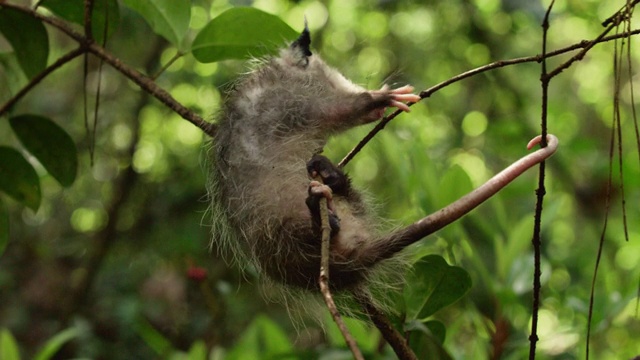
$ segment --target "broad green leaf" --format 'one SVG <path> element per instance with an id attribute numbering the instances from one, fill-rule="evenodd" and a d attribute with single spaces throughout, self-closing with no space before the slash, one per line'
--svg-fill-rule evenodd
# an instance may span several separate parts
<path id="1" fill-rule="evenodd" d="M 3 329 L 0 332 L 0 359 L 7 360 L 20 360 L 20 355 L 18 347 L 14 337 L 8 329 Z"/>
<path id="2" fill-rule="evenodd" d="M 7 52 L 3 53 L 0 53 L 0 66 L 4 71 L 0 75 L 0 81 L 5 87 L 0 92 L 7 95 L 10 94 L 14 94 L 21 90 L 27 83 L 28 79 L 21 67 L 18 61 L 16 54 L 13 52 Z"/>
<path id="3" fill-rule="evenodd" d="M 48 360 L 52 358 L 60 349 L 63 345 L 71 340 L 76 337 L 80 336 L 80 331 L 76 328 L 69 328 L 58 333 L 48 340 L 43 347 L 34 358 L 34 360 Z"/>
<path id="4" fill-rule="evenodd" d="M 259 315 L 255 319 L 244 332 L 240 339 L 229 353 L 226 359 L 249 359 L 272 358 L 277 358 L 277 356 L 291 352 L 293 347 L 285 332 L 274 322 L 264 315 Z"/>
<path id="5" fill-rule="evenodd" d="M 441 322 L 436 320 L 425 321 L 424 325 L 428 328 L 430 332 L 434 337 L 434 338 L 438 340 L 440 344 L 444 344 L 444 343 L 446 336 L 446 329 L 445 325 Z"/>
<path id="6" fill-rule="evenodd" d="M 6 208 L 4 204 L 0 200 L 0 257 L 1 257 L 8 244 L 9 240 L 9 233 L 10 229 L 9 222 L 9 215 Z"/>
<path id="7" fill-rule="evenodd" d="M 446 330 L 445 325 L 441 322 L 436 320 L 422 321 L 414 319 L 404 324 L 403 329 L 404 333 L 415 331 L 422 332 L 428 335 L 434 339 L 440 344 L 444 344 L 444 342 L 446 335 Z"/>
<path id="8" fill-rule="evenodd" d="M 36 157 L 49 173 L 62 185 L 66 187 L 70 186 L 74 181 L 77 173 L 78 161 L 77 149 L 72 139 L 65 131 L 52 121 L 44 117 L 33 115 L 20 115 L 10 119 L 10 123 L 12 128 L 22 143 L 29 152 Z"/>
<path id="9" fill-rule="evenodd" d="M 92 16 L 92 31 L 94 39 L 101 45 L 104 41 L 105 23 L 108 23 L 107 34 L 107 38 L 117 29 L 120 19 L 119 7 L 116 0 L 94 0 Z M 80 25 L 84 24 L 84 0 L 43 0 L 40 5 L 50 10 L 61 18 Z"/>
<path id="10" fill-rule="evenodd" d="M 163 37 L 175 46 L 180 48 L 181 43 L 188 31 L 191 13 L 191 4 L 187 1 L 163 0 L 123 0 L 124 4 L 136 11 L 143 17 L 155 32 Z"/>
<path id="11" fill-rule="evenodd" d="M 35 211 L 39 208 L 41 197 L 39 178 L 35 170 L 29 162 L 16 150 L 12 148 L 2 146 L 0 149 L 0 190 Z"/>
<path id="12" fill-rule="evenodd" d="M 429 255 L 424 257 L 414 264 L 412 271 L 407 275 L 406 284 L 404 291 L 404 295 L 407 308 L 407 319 L 424 319 L 433 314 L 440 309 L 453 303 L 460 299 L 471 288 L 471 279 L 468 273 L 462 268 L 448 265 L 444 259 L 437 255 Z"/>
<path id="13" fill-rule="evenodd" d="M 28 78 L 32 78 L 46 68 L 49 52 L 49 42 L 47 33 L 43 24 L 38 20 L 33 17 L 13 9 L 5 8 L 0 8 L 0 32 L 11 45 L 16 55 L 18 61 L 22 69 Z"/>
<path id="14" fill-rule="evenodd" d="M 244 7 L 230 9 L 221 14 L 206 25 L 196 37 L 192 45 L 192 51 L 194 56 L 198 61 L 206 63 L 229 59 L 241 59 L 251 57 L 259 57 L 274 51 L 283 46 L 285 42 L 294 40 L 298 36 L 297 32 L 279 18 L 275 16 L 254 8 Z"/>
<path id="15" fill-rule="evenodd" d="M 428 323 L 423 323 L 421 328 L 409 332 L 409 337 L 408 341 L 412 349 L 420 359 L 431 359 L 448 360 L 453 359 L 449 353 L 444 348 L 438 337 L 432 333 L 431 328 Z M 431 324 L 432 326 L 436 325 Z"/>

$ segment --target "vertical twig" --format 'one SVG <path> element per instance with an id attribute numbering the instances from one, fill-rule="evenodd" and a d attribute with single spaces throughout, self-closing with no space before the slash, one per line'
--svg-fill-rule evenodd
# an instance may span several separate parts
<path id="1" fill-rule="evenodd" d="M 89 139 L 88 143 L 91 167 L 93 164 L 94 160 L 95 140 L 92 134 L 96 134 L 91 131 L 89 124 L 89 115 L 88 113 L 89 109 L 87 89 L 87 84 L 89 61 L 89 57 L 88 52 L 85 52 L 83 62 L 83 101 L 84 123 L 86 134 Z M 93 42 L 92 21 L 92 15 L 94 2 L 92 0 L 84 0 L 84 26 L 85 38 L 81 45 L 86 48 L 89 43 Z M 95 129 L 95 122 L 94 127 Z"/>
<path id="2" fill-rule="evenodd" d="M 594 301 L 595 285 L 603 248 L 608 222 L 611 198 L 613 157 L 614 151 L 616 125 L 614 121 L 611 129 L 609 155 L 610 161 L 609 173 L 605 201 L 605 217 L 603 227 L 600 238 L 594 271 L 592 278 L 588 316 L 586 342 L 586 352 L 585 359 L 589 360 L 589 350 Z"/>
<path id="3" fill-rule="evenodd" d="M 627 59 L 629 86 L 630 100 L 631 112 L 634 126 L 639 164 L 640 166 L 640 130 L 638 124 L 638 118 L 636 110 L 635 92 L 633 83 L 633 67 L 631 57 L 631 38 L 630 34 L 627 38 Z M 637 290 L 636 303 L 636 318 L 638 314 L 638 309 L 640 305 L 640 278 Z M 631 29 L 631 21 L 626 22 L 627 29 Z M 633 8 L 629 11 L 632 12 Z M 630 17 L 632 15 L 630 12 Z"/>
<path id="4" fill-rule="evenodd" d="M 589 360 L 589 352 L 595 296 L 595 288 L 598 271 L 601 259 L 608 222 L 611 199 L 611 194 L 613 171 L 614 154 L 616 147 L 616 137 L 617 139 L 617 149 L 619 170 L 620 188 L 622 199 L 623 227 L 624 226 L 625 239 L 628 241 L 628 231 L 624 191 L 621 117 L 619 102 L 621 86 L 621 78 L 623 58 L 622 54 L 624 47 L 624 37 L 620 46 L 617 39 L 614 43 L 613 60 L 614 71 L 613 116 L 610 138 L 609 159 L 609 172 L 606 197 L 605 202 L 605 219 L 601 233 L 591 286 L 587 328 L 586 351 L 586 359 Z M 639 1 L 637 0 L 632 1 L 627 0 L 625 6 L 613 16 L 608 19 L 605 23 L 612 27 L 619 28 L 620 23 L 625 23 L 625 30 L 630 27 L 630 22 L 634 7 Z M 632 100 L 632 112 L 636 129 L 636 136 L 640 153 L 640 141 L 638 137 L 637 119 L 636 117 L 635 106 Z M 629 74 L 631 75 L 630 48 L 630 39 L 627 48 L 628 52 L 627 57 L 629 68 Z M 633 87 L 631 87 L 632 99 L 633 101 Z M 632 78 L 630 75 L 629 82 L 632 83 Z"/>
<path id="5" fill-rule="evenodd" d="M 613 102 L 612 125 L 610 137 L 609 160 L 609 171 L 605 204 L 605 219 L 599 242 L 594 271 L 592 278 L 588 316 L 586 341 L 585 352 L 585 358 L 589 360 L 590 340 L 591 334 L 596 281 L 602 254 L 608 221 L 610 207 L 613 170 L 614 154 L 616 147 L 616 139 L 618 140 L 617 146 L 620 170 L 621 190 L 624 191 L 622 186 L 622 143 L 621 130 L 619 100 L 621 84 L 621 68 L 622 58 L 620 54 L 624 45 L 619 45 L 618 39 L 614 42 L 613 61 L 614 82 L 613 87 Z M 608 19 L 612 26 L 618 26 L 623 15 L 618 13 L 618 17 Z M 626 215 L 624 209 L 624 192 L 623 194 L 623 213 L 625 217 L 626 224 Z M 625 225 L 625 235 L 627 230 Z"/>
<path id="6" fill-rule="evenodd" d="M 95 280 L 118 235 L 117 224 L 125 205 L 131 198 L 132 191 L 139 180 L 139 175 L 134 169 L 131 163 L 139 141 L 140 133 L 140 118 L 139 114 L 142 109 L 149 101 L 150 94 L 143 92 L 141 97 L 138 101 L 135 110 L 131 112 L 135 114 L 132 118 L 132 136 L 127 151 L 126 156 L 130 164 L 115 180 L 113 184 L 113 193 L 109 202 L 105 207 L 108 220 L 104 228 L 94 235 L 91 241 L 92 245 L 88 252 L 85 262 L 81 269 L 84 276 L 80 277 L 71 290 L 70 299 L 65 305 L 65 310 L 61 317 L 64 323 L 68 323 L 76 313 L 85 309 L 89 300 L 91 290 Z M 160 53 L 163 48 L 162 43 L 156 43 L 153 49 L 149 51 L 145 67 L 149 72 L 155 66 Z"/>
<path id="7" fill-rule="evenodd" d="M 631 104 L 632 116 L 633 120 L 636 125 L 636 135 L 637 133 L 637 118 L 635 110 L 635 104 L 633 84 L 633 67 L 631 59 L 631 38 L 629 36 L 624 38 L 627 42 L 626 53 L 626 65 L 627 63 L 629 89 Z M 626 204 L 626 199 L 624 195 L 623 183 L 622 150 L 622 138 L 620 135 L 620 175 L 622 199 L 623 222 L 625 237 L 625 241 L 629 241 L 627 216 L 625 202 Z M 630 0 L 627 0 L 627 15 L 625 19 L 623 33 L 630 29 L 631 29 L 631 19 L 633 15 L 634 7 L 631 6 Z"/>
<path id="8" fill-rule="evenodd" d="M 92 0 L 84 0 L 84 24 L 85 36 L 88 42 L 93 40 L 92 24 L 92 17 L 94 1 Z"/>
<path id="9" fill-rule="evenodd" d="M 89 124 L 89 111 L 88 96 L 87 92 L 88 88 L 88 81 L 87 83 L 88 75 L 88 53 L 85 51 L 83 59 L 83 108 L 84 126 L 86 135 L 89 139 L 88 143 L 88 147 L 90 158 L 90 164 L 93 168 L 94 150 L 94 143 L 90 136 L 91 132 Z"/>
<path id="10" fill-rule="evenodd" d="M 541 220 L 544 197 L 546 191 L 544 183 L 545 175 L 545 161 L 542 161 L 539 166 L 538 188 L 536 192 L 537 201 L 536 202 L 532 243 L 534 251 L 533 297 L 532 302 L 532 319 L 531 332 L 529 338 L 530 344 L 529 359 L 535 359 L 536 347 L 538 339 L 537 330 L 539 308 L 540 306 L 541 276 Z M 547 140 L 548 91 L 549 83 L 551 78 L 547 72 L 546 55 L 550 13 L 554 4 L 552 0 L 546 12 L 542 26 L 543 30 L 542 49 L 541 75 L 542 99 L 541 124 L 541 147 L 547 147 Z"/>
<path id="11" fill-rule="evenodd" d="M 620 185 L 619 183 L 621 202 L 623 225 L 625 239 L 628 243 L 629 238 L 627 222 L 626 201 L 625 197 L 624 184 L 623 147 L 623 142 L 621 126 L 620 97 L 622 86 L 622 70 L 624 59 L 622 55 L 625 45 L 625 39 L 623 37 L 618 56 L 616 49 L 614 52 L 614 101 L 613 112 L 614 120 L 617 124 L 617 133 L 618 143 L 617 150 L 618 154 L 619 176 Z M 617 48 L 614 42 L 614 49 Z"/>
<path id="12" fill-rule="evenodd" d="M 322 197 L 319 203 L 322 229 L 321 252 L 321 260 L 319 280 L 319 286 L 325 302 L 332 317 L 342 334 L 348 346 L 356 360 L 365 360 L 355 340 L 344 323 L 333 299 L 329 285 L 329 281 L 330 237 L 330 232 L 329 217 L 327 199 Z"/>
<path id="13" fill-rule="evenodd" d="M 99 62 L 97 74 L 98 78 L 96 88 L 96 93 L 94 103 L 95 103 L 93 120 L 93 124 L 92 133 L 90 137 L 90 141 L 92 145 L 91 160 L 91 164 L 93 164 L 95 150 L 95 146 L 97 130 L 97 126 L 99 118 L 99 111 L 101 95 L 101 89 L 103 70 L 104 60 L 100 58 Z M 102 42 L 101 46 L 104 48 L 106 45 L 108 35 L 109 25 L 109 14 L 108 3 L 109 2 L 105 1 L 103 10 L 105 15 L 104 24 L 102 31 Z M 88 2 L 93 2 L 90 0 L 85 0 Z M 93 39 L 89 39 L 90 41 Z"/>

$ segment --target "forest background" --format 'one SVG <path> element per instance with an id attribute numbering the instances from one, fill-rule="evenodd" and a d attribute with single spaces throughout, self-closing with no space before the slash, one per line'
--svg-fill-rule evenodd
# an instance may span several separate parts
<path id="1" fill-rule="evenodd" d="M 90 55 L 85 66 L 82 55 L 54 71 L 0 117 L 0 146 L 18 150 L 35 169 L 42 197 L 36 206 L 32 200 L 15 201 L 10 185 L 3 184 L 0 206 L 0 354 L 121 359 L 146 358 L 350 358 L 330 321 L 324 332 L 316 322 L 291 314 L 283 304 L 267 300 L 270 292 L 251 271 L 242 273 L 211 249 L 205 186 L 208 136 L 149 95 L 115 69 Z M 596 359 L 626 359 L 640 354 L 638 300 L 640 281 L 640 162 L 632 90 L 639 87 L 637 50 L 621 56 L 628 43 L 610 41 L 598 45 L 552 81 L 549 88 L 548 129 L 560 139 L 559 152 L 547 162 L 546 195 L 542 223 L 542 292 L 539 313 L 537 354 L 542 358 L 567 359 L 586 357 L 587 328 L 595 266 L 602 238 L 602 257 L 594 288 L 589 353 Z M 150 75 L 180 103 L 214 123 L 224 94 L 248 67 L 246 61 L 200 62 L 189 52 L 194 38 L 213 19 L 234 6 L 252 6 L 277 16 L 299 32 L 306 16 L 312 35 L 312 49 L 355 82 L 369 88 L 410 83 L 421 91 L 471 69 L 497 61 L 541 54 L 543 34 L 542 24 L 549 2 L 509 0 L 443 1 L 194 1 L 182 12 L 165 15 L 170 25 L 183 24 L 184 31 L 158 31 L 162 24 L 150 21 L 149 9 L 132 5 L 135 1 L 97 1 L 94 11 L 103 13 L 108 3 L 110 30 L 105 47 L 122 62 Z M 407 224 L 439 209 L 479 184 L 526 152 L 525 144 L 540 131 L 541 104 L 540 63 L 531 61 L 487 71 L 450 85 L 428 97 L 391 122 L 346 168 L 356 184 L 377 199 L 379 214 L 393 225 Z M 445 350 L 421 349 L 441 357 L 522 359 L 528 355 L 532 313 L 533 249 L 531 243 L 537 178 L 534 169 L 466 217 L 407 250 L 415 254 L 436 254 L 467 271 L 473 284 L 465 297 L 429 317 L 447 328 L 438 334 Z M 70 181 L 53 176 L 28 150 L 13 123 L 23 114 L 45 116 L 69 134 L 77 149 L 77 169 Z M 602 22 L 624 6 L 624 1 L 558 1 L 551 12 L 547 48 L 551 51 L 596 38 L 603 31 Z M 0 107 L 18 93 L 34 75 L 20 61 L 20 50 L 6 38 L 0 37 Z M 347 322 L 364 352 L 373 358 L 394 358 L 373 327 L 357 320 Z M 42 56 L 46 66 L 77 47 L 77 43 L 53 27 L 45 25 L 49 53 Z M 369 131 L 368 126 L 332 139 L 325 154 L 337 162 Z M 43 1 L 40 13 L 68 20 L 54 1 Z M 548 59 L 550 69 L 568 60 L 576 51 Z M 247 33 L 261 31 L 260 23 L 246 29 Z M 622 201 L 626 204 L 627 228 L 623 223 Z M 316 313 L 323 310 L 310 305 L 305 311 Z M 24 1 L 5 1 L 12 4 L 31 5 Z M 631 50 L 640 45 L 631 37 Z"/>

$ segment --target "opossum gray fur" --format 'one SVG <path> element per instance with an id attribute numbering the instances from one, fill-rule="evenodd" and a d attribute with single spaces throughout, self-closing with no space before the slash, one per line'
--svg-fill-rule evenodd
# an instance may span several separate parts
<path id="1" fill-rule="evenodd" d="M 379 233 L 364 201 L 342 173 L 335 175 L 346 182 L 331 192 L 326 186 L 311 182 L 307 164 L 323 147 L 330 136 L 380 118 L 386 107 L 393 106 L 408 111 L 405 101 L 419 101 L 419 96 L 411 94 L 412 88 L 408 86 L 393 90 L 386 88 L 370 91 L 354 84 L 309 51 L 310 33 L 305 29 L 299 39 L 280 51 L 279 56 L 265 59 L 259 67 L 243 77 L 228 95 L 221 111 L 216 134 L 213 140 L 209 186 L 213 219 L 213 240 L 219 247 L 230 251 L 239 263 L 253 265 L 260 273 L 285 286 L 302 289 L 317 289 L 320 266 L 321 233 L 310 203 L 320 195 L 330 200 L 333 219 L 330 264 L 330 285 L 335 290 L 353 289 L 374 275 L 378 264 L 398 252 Z M 330 171 L 339 171 L 330 166 Z"/>

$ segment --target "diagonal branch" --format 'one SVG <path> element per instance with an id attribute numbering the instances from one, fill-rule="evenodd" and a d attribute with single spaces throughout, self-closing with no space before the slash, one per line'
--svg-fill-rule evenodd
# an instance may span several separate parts
<path id="1" fill-rule="evenodd" d="M 361 289 L 354 292 L 354 298 L 362 307 L 371 320 L 381 333 L 385 339 L 393 349 L 400 360 L 417 360 L 417 357 L 409 345 L 407 341 L 393 325 L 386 315 L 375 306 L 370 297 L 364 290 Z"/>
<path id="2" fill-rule="evenodd" d="M 21 99 L 48 75 L 57 69 L 84 53 L 86 51 L 81 47 L 79 47 L 58 58 L 54 63 L 50 65 L 34 77 L 15 95 L 0 107 L 0 116 L 4 115 L 7 112 Z"/>
<path id="3" fill-rule="evenodd" d="M 76 31 L 64 22 L 58 19 L 41 14 L 27 7 L 2 2 L 0 6 L 11 8 L 28 14 L 33 17 L 58 29 L 63 32 L 86 48 L 86 50 L 109 64 L 121 73 L 133 81 L 144 90 L 159 100 L 168 107 L 186 120 L 190 122 L 211 136 L 214 134 L 215 130 L 214 126 L 203 119 L 198 115 L 181 104 L 166 91 L 159 86 L 150 78 L 144 75 L 130 66 L 125 64 L 101 46 L 88 40 L 84 35 Z"/>
<path id="4" fill-rule="evenodd" d="M 212 137 L 215 133 L 216 126 L 203 120 L 200 116 L 185 107 L 173 98 L 170 94 L 160 87 L 150 78 L 138 72 L 134 69 L 123 63 L 119 59 L 112 55 L 101 46 L 90 41 L 88 37 L 76 31 L 64 22 L 56 18 L 43 15 L 30 8 L 0 1 L 1 6 L 11 8 L 28 14 L 58 29 L 87 48 L 87 50 L 105 61 L 133 81 L 144 90 L 159 100 L 186 120 L 190 122 Z M 483 72 L 507 66 L 529 62 L 541 62 L 543 55 L 532 56 L 499 61 L 464 72 L 421 92 L 420 96 L 424 99 L 441 89 L 456 82 Z M 620 38 L 639 34 L 640 30 L 635 30 L 605 37 L 606 33 L 594 40 L 584 40 L 576 44 L 550 52 L 544 57 L 552 57 L 579 49 L 589 49 L 596 44 Z M 362 149 L 375 134 L 384 128 L 388 122 L 400 114 L 399 110 L 383 118 L 369 134 L 340 162 L 339 166 L 343 167 Z M 640 0 L 633 0 L 634 5 Z M 409 106 L 414 105 L 410 102 Z"/>
<path id="5" fill-rule="evenodd" d="M 543 54 L 539 54 L 534 56 L 523 57 L 505 60 L 501 60 L 466 71 L 450 78 L 420 92 L 420 97 L 423 99 L 427 98 L 438 91 L 448 86 L 481 73 L 513 65 L 531 62 L 540 62 L 544 59 L 561 55 L 573 51 L 581 49 L 590 49 L 597 44 L 635 35 L 640 34 L 640 29 L 626 32 L 610 36 L 605 36 L 608 31 L 597 38 L 593 40 L 583 40 L 578 43 Z M 393 119 L 404 111 L 396 110 L 383 118 L 376 125 L 341 161 L 338 165 L 342 169 L 367 143 Z M 409 107 L 416 103 L 407 103 Z"/>

